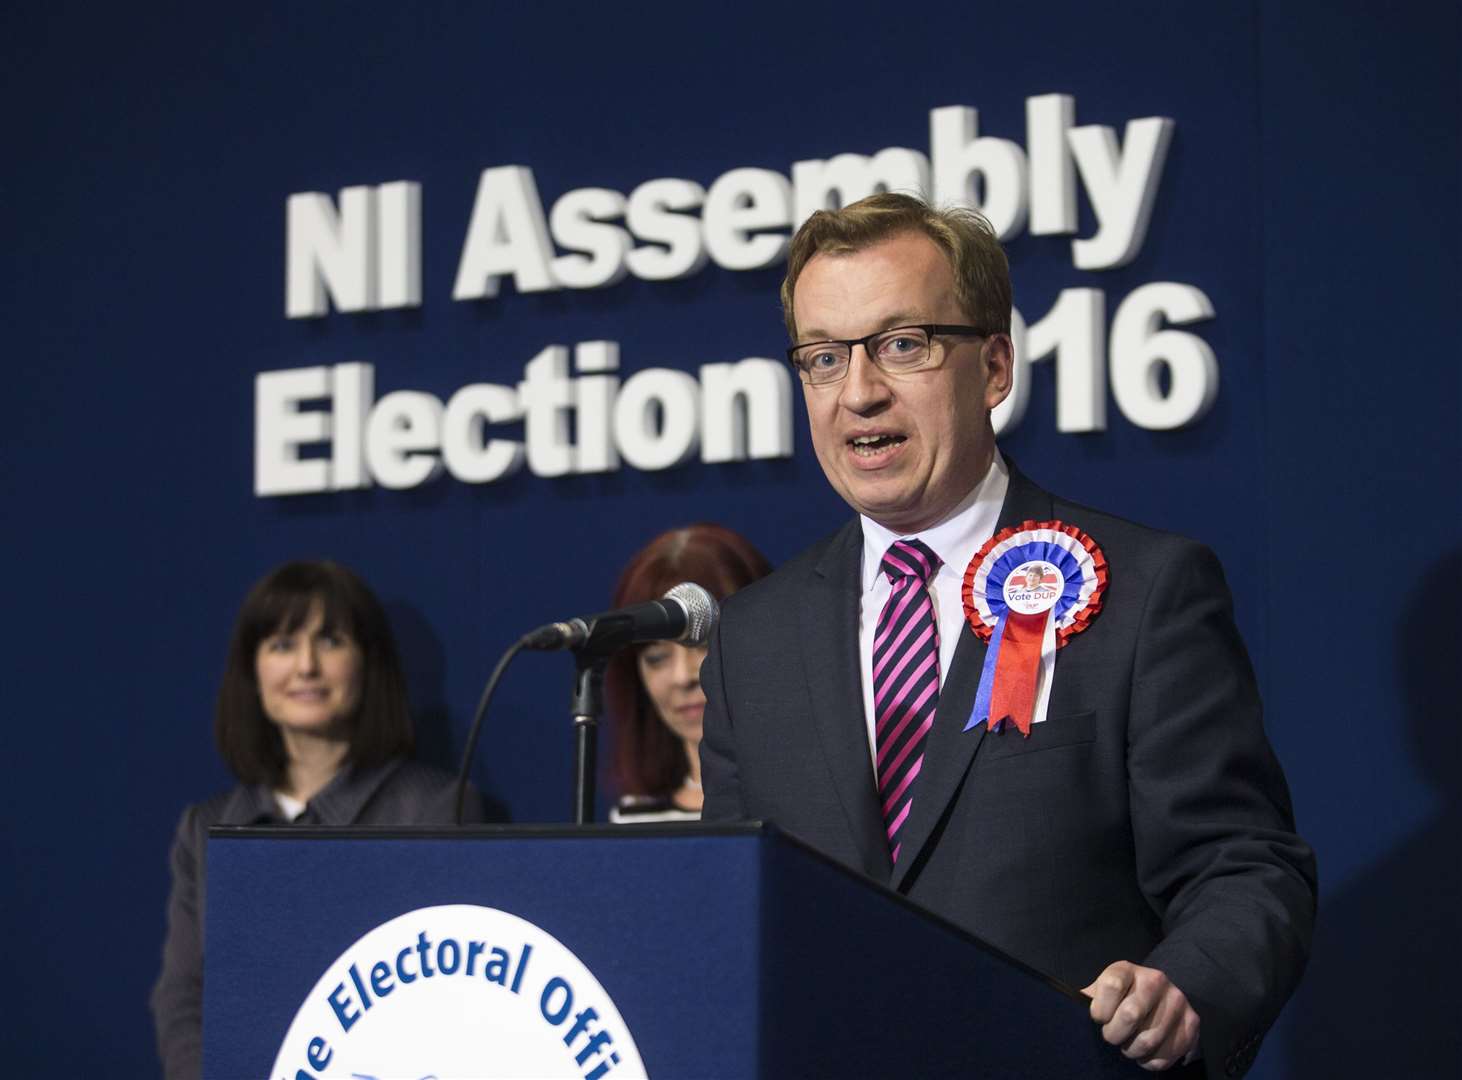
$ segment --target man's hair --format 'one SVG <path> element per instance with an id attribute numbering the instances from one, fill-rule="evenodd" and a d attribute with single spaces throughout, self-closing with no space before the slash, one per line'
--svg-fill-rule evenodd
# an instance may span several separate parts
<path id="1" fill-rule="evenodd" d="M 817 254 L 852 254 L 907 232 L 919 232 L 929 237 L 949 258 L 959 305 L 973 325 L 992 333 L 1009 334 L 1012 293 L 1007 260 L 992 226 L 978 211 L 958 206 L 938 210 L 916 196 L 880 192 L 838 210 L 819 210 L 806 220 L 792 239 L 781 297 L 787 329 L 794 344 L 797 340 L 794 304 L 796 282 L 809 261 Z"/>

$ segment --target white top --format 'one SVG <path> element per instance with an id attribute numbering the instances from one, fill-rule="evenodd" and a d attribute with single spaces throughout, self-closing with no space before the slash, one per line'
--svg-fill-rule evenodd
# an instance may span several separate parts
<path id="1" fill-rule="evenodd" d="M 611 823 L 622 824 L 631 824 L 673 822 L 698 822 L 701 817 L 700 811 L 682 809 L 669 800 L 646 796 L 627 795 L 620 798 L 617 804 L 610 809 L 608 818 Z"/>
<path id="2" fill-rule="evenodd" d="M 1009 472 L 997 448 L 986 475 L 945 520 L 916 534 L 898 534 L 861 514 L 863 534 L 862 589 L 860 617 L 860 674 L 870 755 L 876 764 L 876 723 L 871 673 L 876 624 L 893 586 L 880 570 L 883 556 L 897 539 L 918 539 L 941 558 L 941 565 L 930 584 L 939 640 L 939 679 L 942 688 L 965 623 L 961 591 L 967 564 L 994 533 L 1008 487 Z"/>
<path id="3" fill-rule="evenodd" d="M 272 795 L 286 821 L 294 822 L 304 813 L 307 804 L 275 790 Z"/>

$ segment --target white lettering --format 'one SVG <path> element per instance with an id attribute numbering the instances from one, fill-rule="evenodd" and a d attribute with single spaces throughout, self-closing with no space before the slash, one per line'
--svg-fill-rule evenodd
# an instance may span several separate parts
<path id="1" fill-rule="evenodd" d="M 288 318 L 315 317 L 327 314 L 326 291 L 333 300 L 337 311 L 346 312 L 370 311 L 376 304 L 376 192 L 368 186 L 353 186 L 340 191 L 338 215 L 329 196 L 322 193 L 299 193 L 288 196 L 286 211 L 286 314 Z"/>
<path id="2" fill-rule="evenodd" d="M 648 181 L 631 192 L 626 212 L 626 223 L 634 236 L 649 243 L 628 252 L 625 258 L 631 273 L 643 280 L 669 280 L 691 276 L 704 268 L 709 257 L 703 242 L 699 219 L 675 211 L 696 210 L 704 204 L 706 190 L 693 181 L 667 178 Z"/>
<path id="3" fill-rule="evenodd" d="M 1130 121 L 1126 126 L 1125 146 L 1119 149 L 1114 130 L 1108 127 L 1095 125 L 1072 129 L 1066 135 L 1099 225 L 1097 232 L 1091 239 L 1072 241 L 1072 261 L 1078 269 L 1093 270 L 1122 266 L 1134 259 L 1145 238 L 1174 124 L 1169 118 L 1152 117 Z"/>
<path id="4" fill-rule="evenodd" d="M 523 413 L 516 394 L 511 388 L 492 384 L 473 384 L 460 388 L 448 401 L 442 420 L 442 457 L 450 474 L 464 482 L 478 484 L 489 483 L 513 474 L 521 467 L 524 455 L 523 445 L 517 441 L 486 438 L 486 428 L 488 424 L 513 422 L 522 419 Z"/>
<path id="5" fill-rule="evenodd" d="M 792 390 L 789 364 L 763 358 L 748 358 L 735 363 L 708 364 L 701 367 L 702 462 L 715 463 L 790 456 L 792 452 Z"/>
<path id="6" fill-rule="evenodd" d="M 1074 164 L 1067 142 L 1067 131 L 1074 126 L 1075 100 L 1069 95 L 1049 94 L 1027 99 L 1026 108 L 1030 182 L 1029 224 L 1031 235 L 1072 234 L 1078 229 L 1077 188 Z"/>
<path id="7" fill-rule="evenodd" d="M 578 289 L 606 287 L 623 279 L 627 272 L 625 257 L 633 242 L 625 230 L 608 222 L 623 217 L 626 205 L 624 196 L 618 192 L 602 188 L 585 188 L 568 192 L 555 203 L 549 221 L 551 234 L 559 246 L 573 253 L 556 257 L 552 263 L 553 275 L 560 286 Z"/>
<path id="8" fill-rule="evenodd" d="M 612 341 L 582 342 L 575 348 L 575 368 L 582 373 L 587 373 L 575 381 L 574 392 L 576 411 L 577 442 L 575 457 L 575 471 L 582 474 L 607 472 L 617 470 L 620 462 L 613 435 L 613 410 L 620 383 L 617 376 L 609 373 L 618 370 L 618 344 Z"/>
<path id="9" fill-rule="evenodd" d="M 634 467 L 647 471 L 663 470 L 686 462 L 695 452 L 698 440 L 698 420 L 699 388 L 694 377 L 683 371 L 651 368 L 640 371 L 625 382 L 614 407 L 614 429 L 620 453 Z"/>
<path id="10" fill-rule="evenodd" d="M 715 181 L 706 195 L 703 223 L 705 243 L 712 259 L 721 267 L 732 270 L 753 270 L 770 266 L 784 256 L 790 239 L 785 233 L 768 233 L 761 230 L 787 228 L 791 222 L 793 194 L 788 178 L 770 170 L 751 168 L 729 170 Z"/>
<path id="11" fill-rule="evenodd" d="M 1057 406 L 1057 430 L 1064 433 L 1103 431 L 1106 427 L 1105 348 L 1105 307 L 1103 291 L 1094 289 L 1077 288 L 1063 290 L 1049 312 L 1027 331 L 1028 363 L 1035 363 L 1054 353 L 1056 358 Z"/>
<path id="12" fill-rule="evenodd" d="M 930 112 L 930 134 L 933 181 L 933 200 L 937 204 L 957 203 L 977 208 L 987 217 L 1002 240 L 1020 233 L 1026 221 L 1027 162 L 1025 154 L 1019 145 L 1008 140 L 978 136 L 978 110 L 963 106 L 946 106 Z"/>
<path id="13" fill-rule="evenodd" d="M 1113 395 L 1121 412 L 1134 424 L 1150 430 L 1170 430 L 1190 425 L 1206 414 L 1218 394 L 1219 373 L 1214 350 L 1196 334 L 1161 328 L 1165 322 L 1183 325 L 1212 318 L 1215 313 L 1207 296 L 1194 286 L 1159 281 L 1137 288 L 1123 301 L 1114 315 L 1111 333 L 1111 375 Z M 1165 373 L 1168 385 L 1162 386 Z"/>
<path id="14" fill-rule="evenodd" d="M 570 430 L 575 398 L 574 386 L 568 372 L 568 351 L 563 346 L 551 345 L 542 349 L 524 368 L 524 378 L 518 385 L 518 398 L 525 417 L 525 437 L 528 468 L 536 475 L 547 477 L 567 475 L 575 472 L 575 452 Z"/>
<path id="15" fill-rule="evenodd" d="M 381 309 L 416 307 L 421 305 L 421 188 L 419 182 L 399 181 L 381 186 L 377 189 L 377 225 L 379 241 L 378 284 L 378 302 Z"/>
<path id="16" fill-rule="evenodd" d="M 372 365 L 362 363 L 336 364 L 332 372 L 332 389 L 333 393 L 331 434 L 332 452 L 330 471 L 331 489 L 338 490 L 365 488 L 372 483 L 363 458 L 366 425 L 374 397 L 374 370 Z"/>
<path id="17" fill-rule="evenodd" d="M 435 477 L 442 468 L 442 461 L 433 453 L 441 444 L 443 404 L 432 394 L 414 391 L 395 391 L 380 399 L 372 410 L 366 427 L 365 453 L 372 475 L 384 488 L 399 489 L 415 487 Z"/>
<path id="18" fill-rule="evenodd" d="M 325 411 L 300 411 L 300 402 L 328 397 L 331 391 L 330 370 L 321 366 L 302 369 L 259 373 L 255 380 L 255 495 L 266 496 L 325 491 L 329 486 L 329 463 L 325 458 L 300 459 L 299 447 L 330 438 L 332 417 Z"/>
<path id="19" fill-rule="evenodd" d="M 410 181 L 399 181 L 374 187 L 356 186 L 341 190 L 338 214 L 328 194 L 299 192 L 288 197 L 286 211 L 286 315 L 290 318 L 318 317 L 327 314 L 327 293 L 341 313 L 421 305 L 420 233 L 420 184 Z"/>
<path id="20" fill-rule="evenodd" d="M 481 176 L 453 291 L 455 301 L 497 296 L 500 278 L 511 273 L 518 292 L 536 292 L 557 288 L 551 269 L 553 254 L 537 189 L 531 170 L 521 166 L 503 166 L 484 170 Z"/>

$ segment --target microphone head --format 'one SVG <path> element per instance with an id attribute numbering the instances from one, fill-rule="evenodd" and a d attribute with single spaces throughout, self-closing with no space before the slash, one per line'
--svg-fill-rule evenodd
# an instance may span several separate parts
<path id="1" fill-rule="evenodd" d="M 707 590 L 697 584 L 686 582 L 675 586 L 666 593 L 663 599 L 673 602 L 682 608 L 686 616 L 686 630 L 678 640 L 688 646 L 703 647 L 707 644 L 719 618 L 719 608 L 715 600 Z"/>

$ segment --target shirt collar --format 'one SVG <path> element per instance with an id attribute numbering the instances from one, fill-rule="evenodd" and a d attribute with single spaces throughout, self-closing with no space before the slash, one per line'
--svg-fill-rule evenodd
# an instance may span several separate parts
<path id="1" fill-rule="evenodd" d="M 955 509 L 941 522 L 916 534 L 901 534 L 892 531 L 865 515 L 860 515 L 863 534 L 862 589 L 867 593 L 877 584 L 884 555 L 895 540 L 917 538 L 941 558 L 940 575 L 948 572 L 963 576 L 966 567 L 979 549 L 993 534 L 1008 488 L 1009 470 L 997 447 L 985 475 Z"/>

